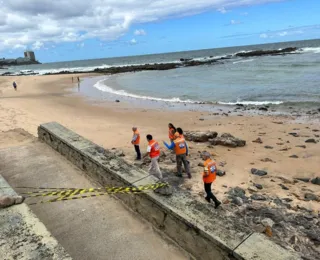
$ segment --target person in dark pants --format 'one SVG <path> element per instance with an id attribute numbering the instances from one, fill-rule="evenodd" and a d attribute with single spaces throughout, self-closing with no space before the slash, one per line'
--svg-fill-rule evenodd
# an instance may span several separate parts
<path id="1" fill-rule="evenodd" d="M 133 144 L 137 155 L 136 160 L 141 160 L 141 154 L 139 145 L 140 143 L 140 134 L 137 128 L 138 127 L 133 127 L 132 130 L 133 131 L 133 135 L 131 143 Z"/>
<path id="2" fill-rule="evenodd" d="M 16 82 L 13 82 L 14 91 L 15 89 L 17 92 L 17 86 Z"/>
<path id="3" fill-rule="evenodd" d="M 216 198 L 212 192 L 211 187 L 211 186 L 213 182 L 216 178 L 216 173 L 217 169 L 216 164 L 210 157 L 210 153 L 206 152 L 203 152 L 201 156 L 204 161 L 204 170 L 202 174 L 203 178 L 205 193 L 206 191 L 206 196 L 205 198 L 210 204 L 211 200 L 215 203 L 215 208 L 218 208 L 221 204 L 221 202 Z"/>
<path id="4" fill-rule="evenodd" d="M 189 164 L 186 157 L 188 153 L 188 148 L 186 144 L 185 139 L 180 137 L 180 135 L 177 131 L 174 135 L 174 139 L 169 146 L 166 142 L 163 142 L 166 147 L 171 150 L 175 150 L 174 151 L 176 155 L 177 171 L 178 172 L 177 175 L 178 177 L 182 177 L 182 164 L 184 165 L 185 171 L 190 179 L 191 179 L 192 176 L 191 176 Z"/>

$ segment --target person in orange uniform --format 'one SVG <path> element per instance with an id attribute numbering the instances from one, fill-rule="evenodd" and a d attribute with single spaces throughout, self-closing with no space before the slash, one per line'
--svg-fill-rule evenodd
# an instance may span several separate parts
<path id="1" fill-rule="evenodd" d="M 153 139 L 152 135 L 148 134 L 146 137 L 148 142 L 147 152 L 144 156 L 144 158 L 149 155 L 149 156 L 151 159 L 151 163 L 149 169 L 149 174 L 156 175 L 160 180 L 163 178 L 162 173 L 159 166 L 158 161 L 160 154 L 160 147 L 158 143 L 154 140 Z"/>
<path id="2" fill-rule="evenodd" d="M 168 135 L 169 138 L 172 142 L 174 139 L 174 134 L 176 133 L 176 129 L 172 123 L 169 123 L 168 126 L 169 130 Z"/>
<path id="3" fill-rule="evenodd" d="M 189 164 L 186 157 L 188 153 L 188 148 L 185 139 L 181 137 L 179 133 L 177 131 L 174 136 L 174 140 L 172 141 L 170 145 L 169 145 L 165 142 L 163 142 L 166 147 L 171 150 L 175 150 L 174 151 L 176 155 L 177 169 L 178 173 L 177 174 L 178 177 L 182 177 L 182 163 L 184 166 L 186 174 L 187 172 L 188 178 L 191 178 L 191 176 Z"/>
<path id="4" fill-rule="evenodd" d="M 133 135 L 131 143 L 133 144 L 137 155 L 136 160 L 141 160 L 141 154 L 139 144 L 140 146 L 140 134 L 137 128 L 138 127 L 132 127 Z"/>
<path id="5" fill-rule="evenodd" d="M 210 153 L 206 152 L 203 152 L 201 156 L 204 161 L 204 169 L 202 175 L 203 176 L 204 188 L 207 196 L 205 198 L 210 204 L 211 200 L 215 203 L 215 208 L 218 208 L 221 204 L 221 203 L 213 194 L 211 188 L 212 183 L 215 181 L 216 177 L 216 170 L 217 172 L 216 162 L 211 159 Z"/>

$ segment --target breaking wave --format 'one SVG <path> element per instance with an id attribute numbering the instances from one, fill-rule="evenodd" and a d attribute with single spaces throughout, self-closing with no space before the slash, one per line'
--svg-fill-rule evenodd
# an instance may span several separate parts
<path id="1" fill-rule="evenodd" d="M 115 90 L 108 86 L 103 83 L 106 79 L 101 79 L 103 80 L 100 80 L 96 83 L 94 85 L 95 88 L 103 92 L 105 92 L 121 96 L 139 99 L 145 100 L 158 101 L 166 102 L 179 103 L 189 103 L 191 104 L 202 103 L 200 102 L 189 100 L 182 100 L 178 97 L 168 98 L 162 98 L 147 96 L 139 95 L 131 93 L 129 93 L 124 90 Z"/>

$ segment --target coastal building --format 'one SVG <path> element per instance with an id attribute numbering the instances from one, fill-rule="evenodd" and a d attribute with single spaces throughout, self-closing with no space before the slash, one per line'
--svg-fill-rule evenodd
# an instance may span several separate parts
<path id="1" fill-rule="evenodd" d="M 28 50 L 24 52 L 24 57 L 27 58 L 28 58 L 32 61 L 36 61 L 34 52 L 29 50 Z"/>
<path id="2" fill-rule="evenodd" d="M 0 59 L 0 68 L 4 68 L 4 66 L 11 66 L 24 65 L 39 64 L 41 63 L 36 60 L 34 52 L 28 50 L 24 52 L 24 57 L 20 57 L 16 59 L 4 59 L 6 58 Z"/>

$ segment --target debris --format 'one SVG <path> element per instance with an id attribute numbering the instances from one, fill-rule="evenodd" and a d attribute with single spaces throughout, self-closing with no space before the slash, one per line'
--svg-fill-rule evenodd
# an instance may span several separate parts
<path id="1" fill-rule="evenodd" d="M 254 185 L 256 188 L 261 190 L 262 188 L 263 190 L 263 186 L 260 184 L 254 184 Z"/>
<path id="2" fill-rule="evenodd" d="M 264 196 L 259 194 L 254 194 L 249 197 L 253 200 L 261 201 L 265 201 L 268 199 Z"/>
<path id="3" fill-rule="evenodd" d="M 269 145 L 263 147 L 266 149 L 273 149 L 273 147 L 271 146 L 267 146 Z"/>
<path id="4" fill-rule="evenodd" d="M 294 179 L 297 180 L 301 181 L 306 182 L 306 183 L 310 181 L 310 178 L 303 178 L 299 177 Z"/>
<path id="5" fill-rule="evenodd" d="M 304 197 L 306 201 L 320 201 L 319 197 L 316 195 L 312 193 L 305 193 Z"/>
<path id="6" fill-rule="evenodd" d="M 311 138 L 313 139 L 308 139 L 304 142 L 309 143 L 317 143 L 315 139 Z"/>
<path id="7" fill-rule="evenodd" d="M 297 145 L 296 147 L 304 148 L 305 150 L 306 146 L 307 145 Z"/>
<path id="8" fill-rule="evenodd" d="M 284 190 L 289 190 L 289 188 L 282 184 L 279 184 L 280 187 Z"/>
<path id="9" fill-rule="evenodd" d="M 288 156 L 291 158 L 300 158 L 296 155 L 290 155 L 292 156 Z"/>
<path id="10" fill-rule="evenodd" d="M 257 143 L 258 143 L 262 144 L 263 142 L 261 138 L 259 136 L 258 138 L 252 141 L 252 142 Z"/>

